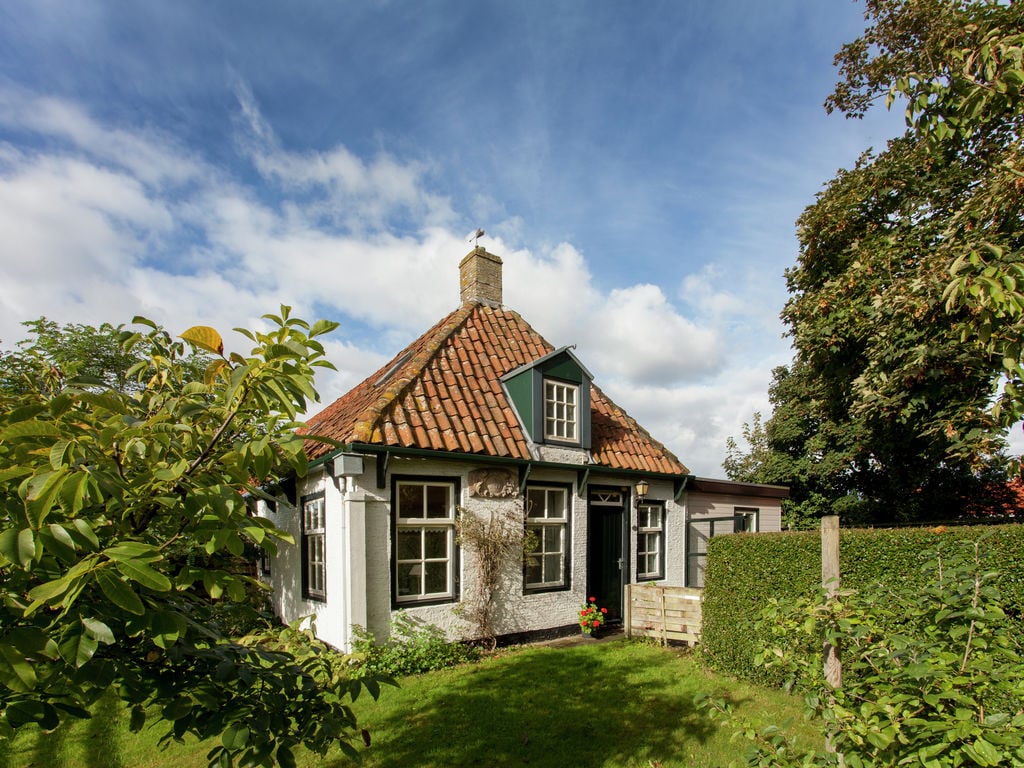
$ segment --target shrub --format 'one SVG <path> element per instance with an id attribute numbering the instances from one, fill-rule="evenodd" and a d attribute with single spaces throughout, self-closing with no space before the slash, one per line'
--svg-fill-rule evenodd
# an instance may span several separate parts
<path id="1" fill-rule="evenodd" d="M 478 649 L 462 643 L 448 641 L 443 631 L 438 627 L 417 621 L 402 611 L 397 611 L 391 623 L 390 638 L 385 644 L 378 644 L 373 634 L 361 626 L 354 627 L 353 650 L 358 660 L 354 662 L 353 676 L 359 678 L 370 676 L 396 677 L 433 671 L 479 659 Z"/>
<path id="2" fill-rule="evenodd" d="M 709 542 L 703 601 L 702 655 L 706 662 L 717 670 L 764 684 L 779 685 L 783 679 L 778 669 L 759 667 L 753 662 L 757 653 L 771 638 L 755 625 L 765 604 L 772 597 L 784 602 L 817 594 L 820 586 L 820 536 L 816 530 L 796 533 L 744 534 L 716 537 Z M 908 589 L 922 589 L 927 581 L 922 567 L 940 543 L 947 549 L 959 542 L 975 540 L 986 533 L 986 549 L 994 569 L 999 571 L 997 583 L 1008 619 L 1024 631 L 1024 525 L 1006 525 L 924 529 L 870 530 L 841 530 L 840 562 L 843 588 L 861 588 L 877 583 L 884 585 L 906 585 Z"/>
<path id="3" fill-rule="evenodd" d="M 781 729 L 774 727 L 760 731 L 734 719 L 728 702 L 704 698 L 703 706 L 730 719 L 757 744 L 747 763 L 755 766 L 846 765 L 852 768 L 875 765 L 968 766 L 1023 765 L 1024 761 L 1024 664 L 1018 632 L 1007 619 L 998 585 L 999 573 L 990 569 L 978 545 L 944 544 L 914 582 L 875 584 L 861 591 L 843 591 L 835 601 L 822 597 L 771 601 L 757 626 L 759 633 L 767 633 L 775 640 L 759 658 L 759 664 L 778 670 L 805 691 L 808 715 L 821 721 L 834 752 L 800 754 Z M 835 690 L 824 682 L 820 657 L 802 652 L 809 643 L 820 647 L 822 639 L 843 649 L 843 683 Z"/>

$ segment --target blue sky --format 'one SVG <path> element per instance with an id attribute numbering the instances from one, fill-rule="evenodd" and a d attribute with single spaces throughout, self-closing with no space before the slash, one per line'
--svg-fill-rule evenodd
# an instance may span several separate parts
<path id="1" fill-rule="evenodd" d="M 862 4 L 843 0 L 677 0 L 670 2 L 479 0 L 282 2 L 72 2 L 13 0 L 0 6 L 0 338 L 6 347 L 24 336 L 18 323 L 44 315 L 60 322 L 124 322 L 141 313 L 180 331 L 191 325 L 250 326 L 285 302 L 302 316 L 340 320 L 328 350 L 339 371 L 318 382 L 327 401 L 346 391 L 459 303 L 457 267 L 477 226 L 488 231 L 480 243 L 504 259 L 505 302 L 557 346 L 573 344 L 600 386 L 700 475 L 720 476 L 725 443 L 757 409 L 767 414 L 770 370 L 791 358 L 778 316 L 786 297 L 783 271 L 796 260 L 795 220 L 835 171 L 902 130 L 902 115 L 877 111 L 861 122 L 827 115 L 821 105 L 836 79 L 831 57 L 863 29 Z"/>

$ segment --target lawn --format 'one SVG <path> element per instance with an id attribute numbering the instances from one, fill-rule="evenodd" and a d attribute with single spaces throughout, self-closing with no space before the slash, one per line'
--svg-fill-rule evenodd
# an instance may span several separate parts
<path id="1" fill-rule="evenodd" d="M 356 706 L 361 723 L 373 735 L 371 748 L 362 750 L 366 768 L 497 766 L 643 768 L 674 768 L 728 765 L 731 760 L 741 761 L 748 745 L 712 723 L 692 706 L 694 695 L 707 690 L 729 697 L 745 714 L 778 723 L 792 717 L 803 739 L 816 739 L 814 728 L 800 719 L 800 702 L 779 692 L 763 690 L 703 672 L 688 652 L 621 640 L 561 647 L 528 647 L 503 652 L 480 663 L 402 680 L 400 689 L 386 688 L 378 702 L 361 697 Z M 104 702 L 94 718 L 62 734 L 22 733 L 11 745 L 0 744 L 0 768 L 157 768 L 203 768 L 209 745 L 192 742 L 160 751 L 155 745 L 161 730 L 149 728 L 141 734 L 131 734 L 113 702 Z M 308 753 L 299 759 L 303 766 L 340 766 L 346 764 L 338 752 L 322 760 Z"/>

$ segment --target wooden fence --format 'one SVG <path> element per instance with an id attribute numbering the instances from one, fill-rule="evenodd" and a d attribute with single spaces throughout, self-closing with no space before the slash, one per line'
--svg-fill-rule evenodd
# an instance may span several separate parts
<path id="1" fill-rule="evenodd" d="M 670 641 L 684 642 L 692 646 L 700 641 L 702 611 L 701 604 L 702 590 L 690 588 L 649 584 L 631 584 L 626 586 L 625 629 L 627 637 L 647 636 L 659 639 L 663 645 Z"/>

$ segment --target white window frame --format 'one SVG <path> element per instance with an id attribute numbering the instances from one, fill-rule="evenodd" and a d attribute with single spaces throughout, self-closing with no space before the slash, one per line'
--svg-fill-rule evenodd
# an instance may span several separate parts
<path id="1" fill-rule="evenodd" d="M 312 600 L 325 601 L 327 597 L 326 584 L 326 517 L 325 498 L 323 493 L 302 497 L 302 584 L 304 597 Z"/>
<path id="2" fill-rule="evenodd" d="M 580 443 L 580 385 L 552 379 L 544 379 L 544 428 L 545 440 L 550 440 L 571 443 Z"/>
<path id="3" fill-rule="evenodd" d="M 734 507 L 734 528 L 735 532 L 759 532 L 759 509 L 747 507 Z"/>
<path id="4" fill-rule="evenodd" d="M 457 553 L 455 529 L 457 485 L 454 480 L 438 479 L 404 478 L 395 480 L 394 499 L 394 533 L 392 577 L 394 586 L 393 597 L 395 605 L 447 602 L 457 599 Z M 417 516 L 412 514 L 414 510 L 401 508 L 401 488 L 416 486 L 423 488 L 422 505 Z M 443 488 L 447 493 L 445 517 L 428 517 L 430 488 Z M 428 570 L 443 563 L 445 578 L 444 590 L 428 592 L 427 580 Z M 415 557 L 402 557 L 400 539 L 415 532 L 419 533 L 419 554 Z M 427 556 L 427 533 L 443 533 L 445 545 L 443 556 Z M 402 594 L 402 586 L 407 576 L 416 576 L 419 580 L 418 591 Z M 400 573 L 406 566 L 411 566 L 411 573 L 401 578 Z"/>
<path id="5" fill-rule="evenodd" d="M 665 558 L 665 502 L 652 502 L 648 501 L 637 505 L 637 540 L 636 544 L 637 560 L 637 581 L 652 581 L 664 578 Z M 657 525 L 650 525 L 650 517 L 653 512 L 657 512 Z M 647 548 L 646 544 L 653 540 L 656 548 L 652 549 Z M 650 569 L 652 558 L 655 566 L 654 570 Z M 642 518 L 641 513 L 646 513 L 646 517 Z"/>
<path id="6" fill-rule="evenodd" d="M 568 485 L 527 485 L 524 495 L 524 511 L 525 529 L 528 536 L 531 532 L 537 537 L 536 548 L 526 554 L 523 575 L 524 592 L 553 591 L 569 588 L 569 547 L 572 496 Z M 532 515 L 536 494 L 543 494 L 543 508 L 540 515 Z M 561 514 L 555 517 L 550 501 L 553 495 L 561 497 Z M 561 546 L 548 548 L 553 529 L 557 532 Z M 539 559 L 541 578 L 530 581 L 530 574 Z M 557 555 L 557 573 L 549 573 L 546 568 Z"/>

